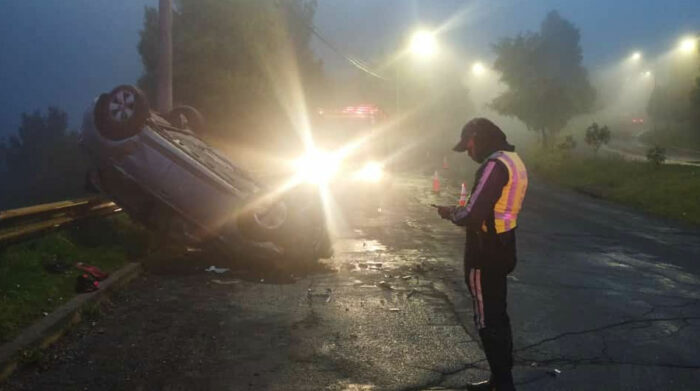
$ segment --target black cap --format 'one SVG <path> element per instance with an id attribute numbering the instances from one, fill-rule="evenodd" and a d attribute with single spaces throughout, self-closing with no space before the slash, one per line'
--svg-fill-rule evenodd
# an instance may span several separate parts
<path id="1" fill-rule="evenodd" d="M 472 158 L 479 162 L 492 153 L 498 150 L 514 151 L 514 147 L 507 143 L 506 136 L 499 127 L 489 120 L 485 118 L 475 118 L 466 123 L 462 129 L 460 140 L 453 148 L 454 151 L 463 152 L 467 150 L 470 139 L 473 139 L 474 147 Z"/>
<path id="2" fill-rule="evenodd" d="M 491 130 L 494 128 L 500 132 L 500 129 L 494 124 L 486 118 L 474 118 L 465 124 L 462 129 L 460 139 L 458 143 L 453 147 L 453 151 L 459 152 L 463 152 L 467 150 L 467 146 L 470 138 L 472 138 L 478 131 L 485 130 Z"/>

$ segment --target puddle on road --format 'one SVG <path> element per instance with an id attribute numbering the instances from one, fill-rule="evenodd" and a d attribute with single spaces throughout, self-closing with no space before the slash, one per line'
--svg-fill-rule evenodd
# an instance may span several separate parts
<path id="1" fill-rule="evenodd" d="M 334 249 L 336 253 L 359 252 L 370 252 L 385 251 L 387 247 L 380 242 L 376 240 L 350 239 L 343 239 L 337 241 L 334 245 Z"/>
<path id="2" fill-rule="evenodd" d="M 334 391 L 372 391 L 377 390 L 375 386 L 371 384 L 366 384 L 352 383 L 345 381 L 341 381 L 334 385 L 330 385 L 327 389 Z"/>

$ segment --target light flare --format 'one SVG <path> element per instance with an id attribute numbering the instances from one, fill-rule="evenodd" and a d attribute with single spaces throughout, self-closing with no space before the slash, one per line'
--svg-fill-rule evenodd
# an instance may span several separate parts
<path id="1" fill-rule="evenodd" d="M 293 165 L 296 169 L 297 175 L 301 181 L 318 185 L 329 183 L 333 177 L 339 170 L 342 160 L 342 156 L 336 152 L 329 152 L 316 149 L 313 149 L 305 155 L 295 161 Z"/>
<path id="2" fill-rule="evenodd" d="M 381 181 L 384 175 L 384 169 L 382 164 L 378 162 L 372 161 L 366 163 L 360 170 L 355 173 L 355 178 L 361 181 L 364 181 L 376 183 Z"/>

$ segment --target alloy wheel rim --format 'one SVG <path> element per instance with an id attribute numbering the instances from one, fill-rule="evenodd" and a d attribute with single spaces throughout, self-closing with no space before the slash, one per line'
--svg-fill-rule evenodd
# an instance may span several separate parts
<path id="1" fill-rule="evenodd" d="M 117 90 L 111 97 L 109 105 L 109 114 L 112 119 L 117 122 L 124 122 L 129 120 L 133 116 L 135 109 L 135 96 L 131 91 L 125 90 Z"/>

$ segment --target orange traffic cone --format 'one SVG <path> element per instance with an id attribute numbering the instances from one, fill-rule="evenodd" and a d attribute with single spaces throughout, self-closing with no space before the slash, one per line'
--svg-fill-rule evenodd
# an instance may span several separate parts
<path id="1" fill-rule="evenodd" d="M 440 191 L 440 183 L 437 170 L 436 170 L 433 177 L 433 187 L 432 191 L 435 193 L 439 193 Z"/>
<path id="2" fill-rule="evenodd" d="M 449 165 L 446 157 L 445 155 L 443 158 L 443 169 L 449 169 Z"/>
<path id="3" fill-rule="evenodd" d="M 467 201 L 467 192 L 465 183 L 462 183 L 461 188 L 461 192 L 459 200 L 459 206 L 465 206 Z"/>

